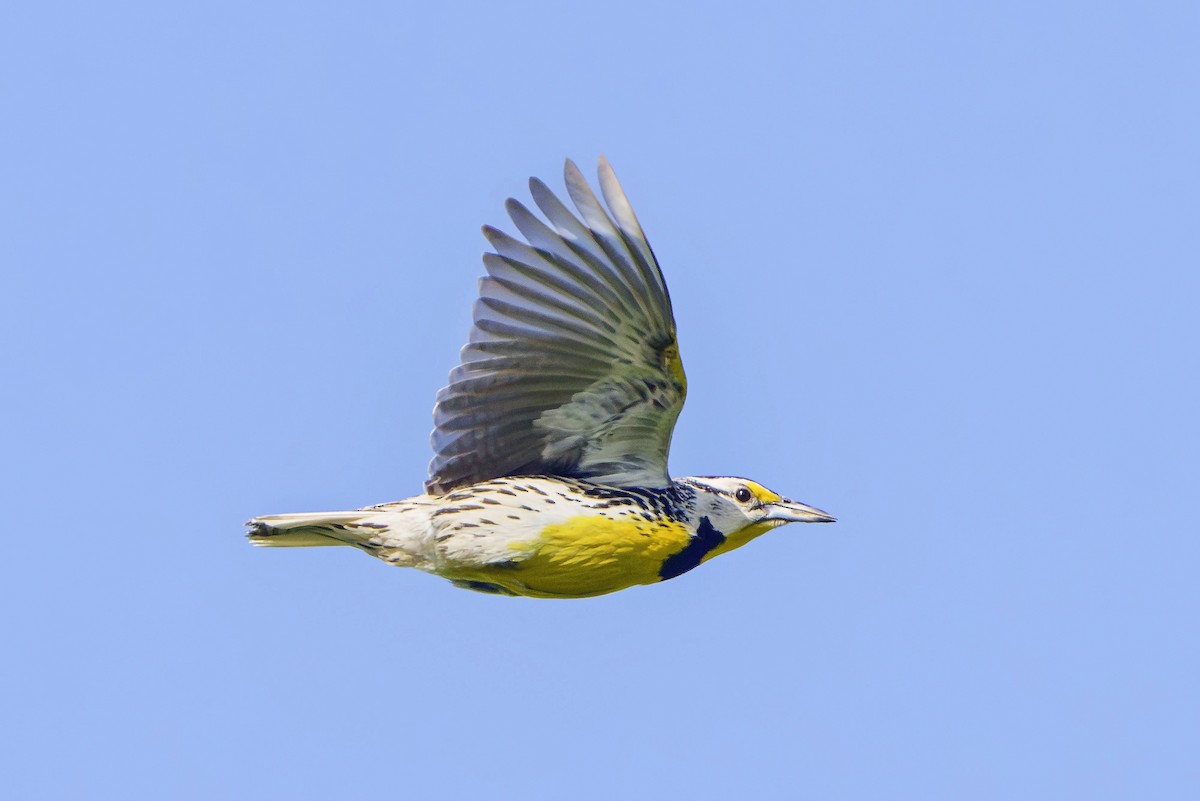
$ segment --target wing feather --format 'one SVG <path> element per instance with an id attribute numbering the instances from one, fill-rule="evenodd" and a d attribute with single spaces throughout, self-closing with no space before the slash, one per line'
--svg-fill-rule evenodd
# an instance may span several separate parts
<path id="1" fill-rule="evenodd" d="M 538 179 L 530 179 L 530 193 L 545 222 L 515 199 L 505 207 L 526 243 L 488 225 L 482 231 L 494 251 L 483 256 L 487 276 L 481 279 L 470 338 L 435 405 L 434 457 L 426 490 L 440 495 L 464 485 L 506 475 L 557 474 L 624 486 L 663 487 L 668 483 L 667 458 L 671 435 L 686 393 L 669 295 L 651 248 L 608 162 L 601 158 L 598 174 L 603 205 L 572 161 L 563 170 L 568 193 L 578 212 L 577 217 Z"/>

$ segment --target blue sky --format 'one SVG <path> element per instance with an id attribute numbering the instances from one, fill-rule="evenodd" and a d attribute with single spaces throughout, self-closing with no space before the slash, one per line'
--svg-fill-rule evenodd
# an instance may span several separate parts
<path id="1" fill-rule="evenodd" d="M 16 798 L 439 798 L 1194 798 L 1200 783 L 1197 486 L 1200 302 L 1200 11 L 1191 3 L 839 3 L 609 4 L 184 4 L 28 4 L 0 12 L 0 279 L 8 532 L 1 776 Z M 836 526 L 789 526 L 672 582 L 581 602 L 484 597 L 341 550 L 257 551 L 242 541 L 242 522 L 255 514 L 354 507 L 413 495 L 425 477 L 431 404 L 467 335 L 485 222 L 509 228 L 501 204 L 534 173 L 558 189 L 565 155 L 591 173 L 600 152 L 611 158 L 666 271 L 692 391 L 676 432 L 671 467 L 676 474 L 744 474 L 840 517 Z"/>

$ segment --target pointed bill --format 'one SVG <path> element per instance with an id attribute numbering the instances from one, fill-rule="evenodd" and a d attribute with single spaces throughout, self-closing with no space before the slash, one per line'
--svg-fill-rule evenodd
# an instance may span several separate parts
<path id="1" fill-rule="evenodd" d="M 836 522 L 836 518 L 821 510 L 805 504 L 785 499 L 768 504 L 768 513 L 764 519 L 768 521 L 791 522 L 816 522 L 821 523 Z"/>

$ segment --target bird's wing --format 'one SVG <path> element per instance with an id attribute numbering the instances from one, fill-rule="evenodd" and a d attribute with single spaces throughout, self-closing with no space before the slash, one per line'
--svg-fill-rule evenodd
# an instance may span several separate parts
<path id="1" fill-rule="evenodd" d="M 507 475 L 548 474 L 570 476 L 613 485 L 660 487 L 668 485 L 667 459 L 671 435 L 687 391 L 669 295 L 656 260 L 631 207 L 608 162 L 602 156 L 598 169 L 607 212 L 572 161 L 565 162 L 565 181 L 578 218 L 540 180 L 530 179 L 530 191 L 548 226 L 516 200 L 509 199 L 506 208 L 528 245 L 488 226 L 483 232 L 495 251 L 482 257 L 488 275 L 481 279 L 470 338 L 445 388 L 438 392 L 432 441 L 435 452 L 425 490 L 440 495 L 460 486 Z"/>

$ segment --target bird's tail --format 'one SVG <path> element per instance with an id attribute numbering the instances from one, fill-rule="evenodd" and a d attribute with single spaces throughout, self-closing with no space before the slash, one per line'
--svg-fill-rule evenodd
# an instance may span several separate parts
<path id="1" fill-rule="evenodd" d="M 254 518 L 247 523 L 247 536 L 253 545 L 276 547 L 299 547 L 348 545 L 362 547 L 385 526 L 371 519 L 379 513 L 369 510 L 341 512 L 306 513 L 271 515 Z"/>

